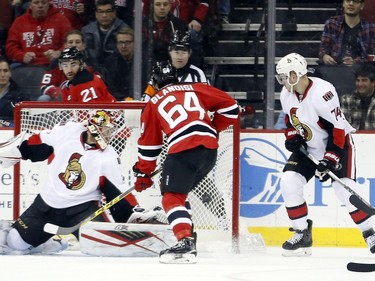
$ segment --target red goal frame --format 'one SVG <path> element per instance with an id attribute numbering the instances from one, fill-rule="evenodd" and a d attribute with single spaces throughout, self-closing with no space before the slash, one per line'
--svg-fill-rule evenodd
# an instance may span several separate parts
<path id="1" fill-rule="evenodd" d="M 145 107 L 146 102 L 133 102 L 135 101 L 128 102 L 106 103 L 74 103 L 50 102 L 37 102 L 22 102 L 15 105 L 14 112 L 14 135 L 21 133 L 21 111 L 30 108 L 52 109 L 55 108 L 66 108 L 77 109 L 81 108 L 90 109 L 104 108 L 119 109 L 141 109 Z M 232 235 L 233 241 L 238 241 L 239 237 L 239 220 L 240 174 L 239 154 L 240 138 L 240 128 L 239 117 L 237 123 L 233 127 L 233 177 L 232 182 L 233 186 L 232 197 Z M 14 220 L 18 218 L 20 214 L 20 200 L 21 184 L 20 179 L 21 175 L 20 170 L 20 164 L 15 164 L 14 169 L 13 205 L 13 218 Z M 232 245 L 238 244 L 236 242 Z M 235 248 L 239 245 L 233 247 Z"/>

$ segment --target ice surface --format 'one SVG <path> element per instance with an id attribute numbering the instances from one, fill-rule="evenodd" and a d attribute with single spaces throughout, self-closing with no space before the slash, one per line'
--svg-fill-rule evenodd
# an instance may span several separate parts
<path id="1" fill-rule="evenodd" d="M 375 279 L 375 273 L 359 273 L 349 272 L 346 268 L 347 263 L 351 261 L 371 263 L 375 263 L 375 257 L 366 248 L 320 248 L 314 247 L 312 256 L 300 258 L 286 258 L 281 256 L 282 250 L 278 247 L 268 247 L 265 251 L 242 254 L 223 253 L 200 253 L 198 248 L 198 264 L 185 265 L 159 264 L 158 258 L 98 257 L 87 256 L 77 251 L 66 251 L 59 254 L 48 256 L 35 255 L 31 256 L 0 256 L 0 281 L 67 281 L 81 280 L 94 281 L 98 280 L 161 281 L 175 280 L 180 281 L 195 281 L 199 280 L 210 281 L 232 280 L 241 281 L 291 280 L 314 281 L 349 281 L 357 280 L 366 281 Z"/>

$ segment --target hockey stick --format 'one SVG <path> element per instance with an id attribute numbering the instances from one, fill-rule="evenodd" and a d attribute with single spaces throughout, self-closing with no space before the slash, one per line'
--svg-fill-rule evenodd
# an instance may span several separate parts
<path id="1" fill-rule="evenodd" d="M 15 136 L 4 142 L 1 142 L 0 145 L 0 149 L 3 148 L 5 148 L 11 145 L 17 141 L 19 142 L 19 144 L 23 141 L 27 133 L 26 131 L 23 132 Z"/>
<path id="2" fill-rule="evenodd" d="M 333 180 L 337 182 L 343 187 L 351 194 L 349 198 L 349 200 L 355 207 L 369 215 L 374 215 L 375 213 L 375 209 L 372 208 L 370 204 L 365 201 L 360 195 L 353 190 L 338 177 L 332 171 L 328 170 L 328 174 Z M 319 161 L 316 159 L 309 153 L 307 151 L 302 145 L 299 150 L 305 155 L 313 162 L 317 165 L 319 165 Z"/>
<path id="3" fill-rule="evenodd" d="M 371 272 L 375 271 L 375 264 L 362 263 L 350 262 L 347 264 L 347 268 L 349 271 L 356 272 Z"/>
<path id="4" fill-rule="evenodd" d="M 81 226 L 87 223 L 92 220 L 98 216 L 106 210 L 107 210 L 114 205 L 131 193 L 135 188 L 135 186 L 132 186 L 132 187 L 122 193 L 104 205 L 86 218 L 77 224 L 73 226 L 69 227 L 64 227 L 60 226 L 50 223 L 46 223 L 44 226 L 44 231 L 51 234 L 60 235 L 67 235 L 72 233 L 79 229 Z M 158 174 L 162 171 L 161 167 L 157 169 L 150 175 L 151 178 Z"/>

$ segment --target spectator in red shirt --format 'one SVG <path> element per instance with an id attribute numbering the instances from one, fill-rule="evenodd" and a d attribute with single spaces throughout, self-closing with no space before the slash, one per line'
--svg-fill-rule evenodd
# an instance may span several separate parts
<path id="1" fill-rule="evenodd" d="M 6 44 L 6 54 L 8 58 L 14 62 L 37 65 L 48 66 L 51 61 L 59 57 L 64 44 L 64 36 L 71 28 L 69 21 L 56 9 L 49 4 L 48 0 L 31 0 L 30 6 L 25 14 L 16 18 L 10 28 Z"/>
<path id="2" fill-rule="evenodd" d="M 68 19 L 71 24 L 72 28 L 75 29 L 80 30 L 83 26 L 85 23 L 85 11 L 84 0 L 50 0 L 50 3 L 62 14 Z"/>

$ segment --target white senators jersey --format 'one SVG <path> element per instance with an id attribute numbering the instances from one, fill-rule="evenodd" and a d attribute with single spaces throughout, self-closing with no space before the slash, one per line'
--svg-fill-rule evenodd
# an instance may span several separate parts
<path id="1" fill-rule="evenodd" d="M 347 121 L 341 109 L 337 92 L 332 84 L 319 78 L 309 77 L 310 83 L 304 94 L 300 95 L 297 93 L 290 93 L 284 86 L 281 93 L 280 99 L 283 110 L 289 117 L 288 127 L 293 127 L 298 130 L 300 134 L 304 136 L 308 146 L 308 152 L 318 159 L 323 158 L 324 153 L 331 150 L 336 151 L 343 149 L 345 144 L 347 135 L 355 130 Z"/>
<path id="2" fill-rule="evenodd" d="M 83 142 L 83 133 L 86 132 L 86 126 L 80 123 L 69 122 L 64 125 L 57 125 L 51 130 L 41 131 L 40 138 L 43 143 L 53 146 L 55 152 L 48 158 L 48 178 L 41 191 L 41 196 L 46 203 L 52 207 L 57 208 L 64 208 L 90 201 L 100 201 L 102 196 L 100 186 L 106 178 L 122 192 L 126 189 L 118 159 L 118 155 L 110 144 L 104 151 L 89 146 Z"/>

